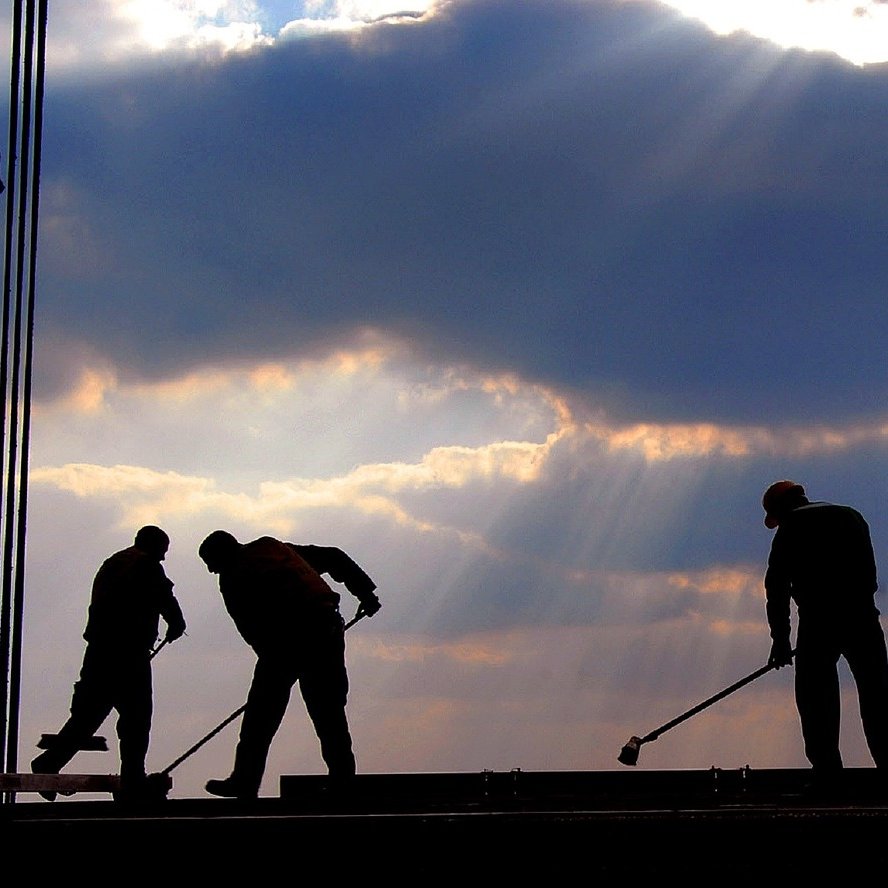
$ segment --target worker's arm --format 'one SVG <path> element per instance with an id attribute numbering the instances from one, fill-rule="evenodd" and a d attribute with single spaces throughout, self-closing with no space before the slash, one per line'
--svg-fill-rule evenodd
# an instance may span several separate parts
<path id="1" fill-rule="evenodd" d="M 791 632 L 790 607 L 791 597 L 791 580 L 784 553 L 783 537 L 779 528 L 773 540 L 764 582 L 766 595 L 766 609 L 772 645 L 768 663 L 776 668 L 791 664 L 793 653 L 790 640 Z"/>
<path id="2" fill-rule="evenodd" d="M 290 543 L 291 548 L 298 554 L 315 570 L 320 574 L 326 573 L 335 581 L 343 584 L 360 602 L 359 611 L 371 617 L 380 609 L 381 604 L 375 593 L 376 584 L 359 565 L 339 548 L 311 545 L 301 545 Z"/>
<path id="3" fill-rule="evenodd" d="M 167 590 L 162 599 L 160 613 L 167 625 L 167 629 L 164 640 L 170 643 L 185 634 L 186 625 L 181 608 L 173 593 L 173 583 L 164 576 L 164 584 Z"/>
<path id="4" fill-rule="evenodd" d="M 855 513 L 860 530 L 862 556 L 860 566 L 863 585 L 875 594 L 878 590 L 877 571 L 875 556 L 872 544 L 869 526 L 860 513 Z"/>

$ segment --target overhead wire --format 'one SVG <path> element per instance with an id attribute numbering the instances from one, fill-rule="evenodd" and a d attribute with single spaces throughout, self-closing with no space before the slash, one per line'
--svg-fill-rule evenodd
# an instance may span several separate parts
<path id="1" fill-rule="evenodd" d="M 16 770 L 20 702 L 24 611 L 27 514 L 33 366 L 34 322 L 35 318 L 40 171 L 45 83 L 45 49 L 48 0 L 39 0 L 36 42 L 32 162 L 28 242 L 28 268 L 24 300 L 26 307 L 23 338 L 23 352 L 21 450 L 19 473 L 15 563 L 16 567 L 13 594 L 10 682 L 9 731 L 7 762 L 11 770 Z"/>
<path id="2" fill-rule="evenodd" d="M 2 453 L 3 483 L 0 487 L 0 523 L 2 527 L 2 579 L 0 585 L 0 766 L 9 774 L 17 770 L 17 759 L 25 585 L 26 528 L 36 287 L 40 173 L 45 83 L 45 55 L 48 0 L 13 0 L 6 195 L 6 235 L 4 251 L 2 324 L 0 351 L 0 387 L 3 416 L 0 449 Z M 14 801 L 14 794 L 6 794 L 4 801 Z"/>

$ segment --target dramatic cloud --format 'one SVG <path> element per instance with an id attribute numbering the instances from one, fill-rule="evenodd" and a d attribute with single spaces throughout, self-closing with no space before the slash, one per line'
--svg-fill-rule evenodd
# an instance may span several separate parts
<path id="1" fill-rule="evenodd" d="M 41 335 L 90 349 L 135 372 L 155 377 L 195 362 L 226 360 L 229 354 L 276 356 L 368 325 L 410 339 L 429 354 L 593 392 L 613 410 L 643 420 L 770 422 L 868 414 L 887 384 L 881 352 L 884 207 L 872 197 L 885 135 L 869 109 L 883 103 L 884 78 L 824 59 L 784 53 L 748 38 L 719 39 L 653 4 L 612 2 L 451 3 L 414 28 L 380 23 L 357 40 L 328 36 L 213 62 L 167 58 L 91 81 L 50 81 L 43 218 Z M 52 385 L 52 367 L 40 360 L 41 385 Z"/>
<path id="2" fill-rule="evenodd" d="M 120 69 L 157 57 L 197 55 L 208 59 L 260 50 L 281 41 L 334 33 L 358 34 L 361 30 L 379 22 L 412 23 L 434 13 L 434 0 L 411 0 L 408 9 L 390 0 L 219 0 L 90 0 L 89 4 L 51 4 L 48 63 L 50 72 L 62 76 L 93 76 L 107 70 L 108 65 Z M 9 23 L 9 10 L 0 13 L 0 23 Z"/>

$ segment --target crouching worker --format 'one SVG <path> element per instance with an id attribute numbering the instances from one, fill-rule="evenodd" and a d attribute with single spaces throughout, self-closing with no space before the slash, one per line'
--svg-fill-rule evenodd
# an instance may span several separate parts
<path id="1" fill-rule="evenodd" d="M 48 748 L 31 762 L 32 773 L 58 773 L 95 733 L 113 709 L 118 713 L 117 728 L 119 743 L 121 789 L 118 798 L 134 799 L 152 792 L 145 769 L 153 709 L 151 654 L 158 637 L 160 617 L 166 622 L 165 642 L 172 642 L 184 634 L 186 626 L 181 609 L 173 593 L 173 583 L 166 577 L 162 564 L 169 547 L 169 536 L 157 526 L 145 526 L 136 533 L 133 545 L 108 557 L 94 578 L 84 638 L 87 644 L 78 681 L 74 685 L 69 718 Z M 45 798 L 53 801 L 56 792 L 42 792 Z"/>
<path id="2" fill-rule="evenodd" d="M 344 623 L 339 611 L 340 597 L 319 574 L 326 573 L 346 586 L 360 601 L 359 613 L 370 617 L 380 609 L 374 582 L 342 551 L 333 547 L 299 546 L 265 536 L 243 545 L 226 530 L 210 533 L 198 550 L 209 571 L 218 574 L 222 600 L 240 634 L 256 653 L 257 659 L 244 713 L 232 773 L 228 778 L 211 780 L 205 785 L 208 792 L 223 797 L 254 798 L 258 795 L 270 746 L 285 714 L 293 685 L 297 682 L 320 743 L 321 754 L 332 780 L 341 782 L 355 775 L 355 761 L 346 713 L 348 682 L 345 659 Z"/>

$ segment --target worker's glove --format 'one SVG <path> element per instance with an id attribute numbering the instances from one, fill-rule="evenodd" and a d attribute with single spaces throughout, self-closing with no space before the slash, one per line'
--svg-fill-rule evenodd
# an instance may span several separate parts
<path id="1" fill-rule="evenodd" d="M 381 607 L 381 603 L 376 595 L 369 592 L 362 597 L 359 608 L 359 613 L 366 616 L 371 617 L 377 613 Z"/>
<path id="2" fill-rule="evenodd" d="M 778 669 L 785 666 L 791 665 L 794 653 L 788 639 L 773 640 L 771 651 L 769 656 L 768 665 Z"/>
<path id="3" fill-rule="evenodd" d="M 167 643 L 171 643 L 181 637 L 185 634 L 185 625 L 176 625 L 174 626 L 169 626 L 165 635 L 164 641 Z"/>

